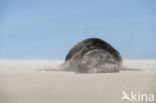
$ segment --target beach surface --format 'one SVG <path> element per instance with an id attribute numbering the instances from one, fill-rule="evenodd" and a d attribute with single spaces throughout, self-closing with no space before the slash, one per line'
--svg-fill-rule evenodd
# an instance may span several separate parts
<path id="1" fill-rule="evenodd" d="M 156 60 L 124 60 L 124 66 L 131 68 L 134 70 L 124 70 L 117 73 L 106 73 L 80 74 L 72 72 L 52 71 L 44 71 L 44 69 L 58 67 L 56 66 L 64 62 L 55 60 L 51 61 L 47 61 L 17 60 L 0 60 L 0 103 L 138 103 L 138 101 L 121 100 L 122 96 L 123 96 L 122 92 L 125 91 L 129 96 L 131 92 L 143 94 L 143 93 L 156 95 Z M 141 101 L 141 103 L 150 103 L 152 102 L 146 101 Z M 152 103 L 156 103 L 156 96 L 155 99 Z"/>

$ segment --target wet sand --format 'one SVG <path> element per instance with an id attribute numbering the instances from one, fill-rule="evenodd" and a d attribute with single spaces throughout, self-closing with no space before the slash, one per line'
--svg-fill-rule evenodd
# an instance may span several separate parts
<path id="1" fill-rule="evenodd" d="M 126 103 L 136 103 L 131 101 L 125 100 L 121 101 L 122 91 L 124 91 L 129 94 L 132 91 L 136 92 L 139 91 L 142 93 L 148 93 L 146 94 L 153 93 L 156 97 L 156 60 L 125 60 L 124 65 L 130 68 L 140 69 L 139 70 L 125 71 L 121 71 L 118 73 L 109 73 L 87 74 L 79 74 L 72 72 L 64 72 L 58 71 L 60 72 L 48 71 L 38 71 L 38 69 L 42 69 L 51 67 L 55 67 L 64 61 L 21 61 L 5 60 L 1 60 L 0 63 L 0 103 Z M 156 100 L 153 102 L 152 103 L 156 103 Z M 143 103 L 149 103 L 144 101 Z"/>

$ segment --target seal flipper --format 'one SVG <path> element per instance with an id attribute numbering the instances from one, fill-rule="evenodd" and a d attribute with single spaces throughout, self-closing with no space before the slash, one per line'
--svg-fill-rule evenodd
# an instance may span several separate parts
<path id="1" fill-rule="evenodd" d="M 138 68 L 131 68 L 124 66 L 122 66 L 120 70 L 123 71 L 142 71 L 142 69 Z"/>
<path id="2" fill-rule="evenodd" d="M 63 64 L 53 67 L 46 67 L 38 69 L 35 70 L 43 72 L 50 71 L 66 71 L 64 68 L 64 62 Z"/>

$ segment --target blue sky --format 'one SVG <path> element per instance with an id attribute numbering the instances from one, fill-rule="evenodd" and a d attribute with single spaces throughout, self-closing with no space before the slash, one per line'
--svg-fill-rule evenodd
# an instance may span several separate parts
<path id="1" fill-rule="evenodd" d="M 0 59 L 64 59 L 66 54 L 72 46 L 78 42 L 87 38 L 94 37 L 101 38 L 109 43 L 118 50 L 124 59 L 156 59 L 156 1 L 154 0 L 76 0 L 78 1 L 70 0 L 0 0 Z"/>

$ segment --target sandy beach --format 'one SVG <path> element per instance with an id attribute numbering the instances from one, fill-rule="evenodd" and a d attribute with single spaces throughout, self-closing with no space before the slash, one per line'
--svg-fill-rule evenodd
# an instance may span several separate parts
<path id="1" fill-rule="evenodd" d="M 72 72 L 65 72 L 43 71 L 39 71 L 37 70 L 51 67 L 55 67 L 64 62 L 62 61 L 25 61 L 5 60 L 1 60 L 0 63 L 0 103 L 126 103 L 138 103 L 138 101 L 121 100 L 122 96 L 123 96 L 122 92 L 125 91 L 129 96 L 132 91 L 141 94 L 143 93 L 156 95 L 156 60 L 124 60 L 124 66 L 131 68 L 141 69 L 137 71 L 121 71 L 118 73 L 109 73 L 87 74 L 79 74 Z M 151 103 L 148 101 L 141 101 L 141 103 Z M 152 102 L 152 103 L 156 103 L 156 100 Z"/>

